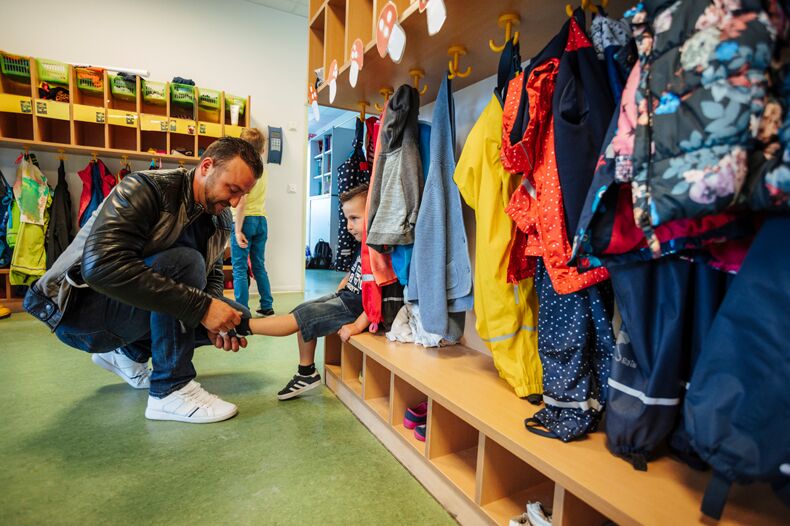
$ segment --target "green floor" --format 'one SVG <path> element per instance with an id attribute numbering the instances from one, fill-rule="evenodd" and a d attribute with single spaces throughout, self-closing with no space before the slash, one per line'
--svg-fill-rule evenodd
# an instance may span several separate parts
<path id="1" fill-rule="evenodd" d="M 331 524 L 412 525 L 454 524 L 450 516 L 325 387 L 291 402 L 277 402 L 275 394 L 295 372 L 296 358 L 295 338 L 253 337 L 248 348 L 236 355 L 205 347 L 196 352 L 197 379 L 207 390 L 239 405 L 240 415 L 224 423 L 201 425 L 147 421 L 143 415 L 148 393 L 129 388 L 107 372 L 93 365 L 86 354 L 63 346 L 41 323 L 23 313 L 0 323 L 0 525 L 110 524 L 323 525 Z M 325 271 L 309 272 L 306 297 L 314 297 L 332 289 L 341 275 Z M 275 296 L 275 310 L 285 313 L 303 299 L 301 293 Z"/>

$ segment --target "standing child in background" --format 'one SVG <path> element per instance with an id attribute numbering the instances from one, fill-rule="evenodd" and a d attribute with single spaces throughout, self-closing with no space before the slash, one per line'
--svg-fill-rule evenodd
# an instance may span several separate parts
<path id="1" fill-rule="evenodd" d="M 234 294 L 236 301 L 249 309 L 249 293 L 248 260 L 249 259 L 260 296 L 260 305 L 256 312 L 263 316 L 274 316 L 272 293 L 265 265 L 265 248 L 268 237 L 268 229 L 265 206 L 268 178 L 268 173 L 264 163 L 264 172 L 250 193 L 242 198 L 236 208 L 232 209 L 234 218 L 234 233 L 231 237 L 231 255 L 233 271 Z M 239 137 L 251 144 L 261 155 L 265 146 L 266 139 L 257 128 L 245 128 Z"/>
<path id="2" fill-rule="evenodd" d="M 362 307 L 361 286 L 362 277 L 360 256 L 358 255 L 349 273 L 340 283 L 337 292 L 297 306 L 291 314 L 250 320 L 244 319 L 236 329 L 238 335 L 254 334 L 273 336 L 285 336 L 297 333 L 299 353 L 299 363 L 298 372 L 278 395 L 278 399 L 285 400 L 296 397 L 321 385 L 321 378 L 315 367 L 314 361 L 317 338 L 337 332 L 342 340 L 346 341 L 352 336 L 362 332 L 370 325 Z M 348 223 L 347 228 L 357 241 L 361 241 L 368 186 L 363 184 L 341 194 L 339 198 Z"/>

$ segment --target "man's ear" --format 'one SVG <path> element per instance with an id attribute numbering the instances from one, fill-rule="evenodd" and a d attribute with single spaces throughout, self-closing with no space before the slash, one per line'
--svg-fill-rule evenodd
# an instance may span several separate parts
<path id="1" fill-rule="evenodd" d="M 205 176 L 210 169 L 214 165 L 213 160 L 211 157 L 207 157 L 200 162 L 199 167 L 201 171 L 201 176 Z"/>

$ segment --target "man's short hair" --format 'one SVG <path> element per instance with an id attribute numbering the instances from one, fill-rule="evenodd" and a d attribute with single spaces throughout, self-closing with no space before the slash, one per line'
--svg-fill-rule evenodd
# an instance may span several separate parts
<path id="1" fill-rule="evenodd" d="M 246 141 L 252 145 L 255 149 L 257 151 L 262 154 L 264 150 L 266 144 L 266 140 L 265 136 L 261 133 L 259 129 L 255 128 L 244 128 L 241 133 L 240 136 L 241 139 Z"/>
<path id="2" fill-rule="evenodd" d="M 355 187 L 354 187 L 347 191 L 340 194 L 339 197 L 340 203 L 343 204 L 349 201 L 355 197 L 359 195 L 366 195 L 368 191 L 368 183 L 364 183 Z"/>
<path id="3" fill-rule="evenodd" d="M 212 158 L 215 166 L 220 167 L 227 162 L 232 161 L 235 157 L 240 157 L 245 164 L 251 169 L 256 179 L 260 178 L 264 169 L 262 160 L 260 155 L 251 144 L 246 141 L 239 138 L 229 137 L 223 137 L 210 144 L 201 157 L 201 161 L 207 158 Z"/>

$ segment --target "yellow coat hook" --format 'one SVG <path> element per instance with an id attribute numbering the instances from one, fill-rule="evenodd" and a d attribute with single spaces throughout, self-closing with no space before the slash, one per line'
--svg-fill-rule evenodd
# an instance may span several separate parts
<path id="1" fill-rule="evenodd" d="M 59 154 L 58 158 L 60 161 L 64 161 L 65 159 L 65 150 L 61 148 L 57 150 Z"/>
<path id="2" fill-rule="evenodd" d="M 358 104 L 359 109 L 360 107 L 360 112 L 359 116 L 360 120 L 364 122 L 366 118 L 367 112 L 367 108 L 370 104 L 366 101 L 359 101 Z"/>
<path id="3" fill-rule="evenodd" d="M 514 34 L 512 31 L 514 25 L 520 24 L 520 17 L 515 13 L 504 13 L 498 19 L 498 27 L 505 27 L 505 43 L 501 45 L 498 45 L 494 43 L 493 39 L 489 40 L 489 46 L 491 50 L 498 53 L 504 50 L 506 43 L 512 39 L 514 44 L 518 43 L 519 33 L 517 30 Z"/>
<path id="4" fill-rule="evenodd" d="M 462 78 L 468 77 L 471 73 L 472 69 L 469 65 L 464 72 L 458 71 L 459 56 L 467 55 L 467 49 L 462 46 L 453 46 L 448 49 L 448 54 L 452 57 L 448 65 L 450 73 L 448 76 L 449 80 L 457 77 Z"/>
<path id="5" fill-rule="evenodd" d="M 374 105 L 377 111 L 382 112 L 388 101 L 391 96 L 394 92 L 393 88 L 389 87 L 384 87 L 379 90 L 380 95 L 384 98 L 384 106 L 381 106 L 377 103 Z"/>
<path id="6" fill-rule="evenodd" d="M 425 76 L 425 72 L 421 69 L 416 68 L 410 70 L 409 74 L 413 81 L 413 86 L 418 92 L 421 96 L 425 94 L 428 89 L 427 84 L 420 88 L 420 80 Z"/>

